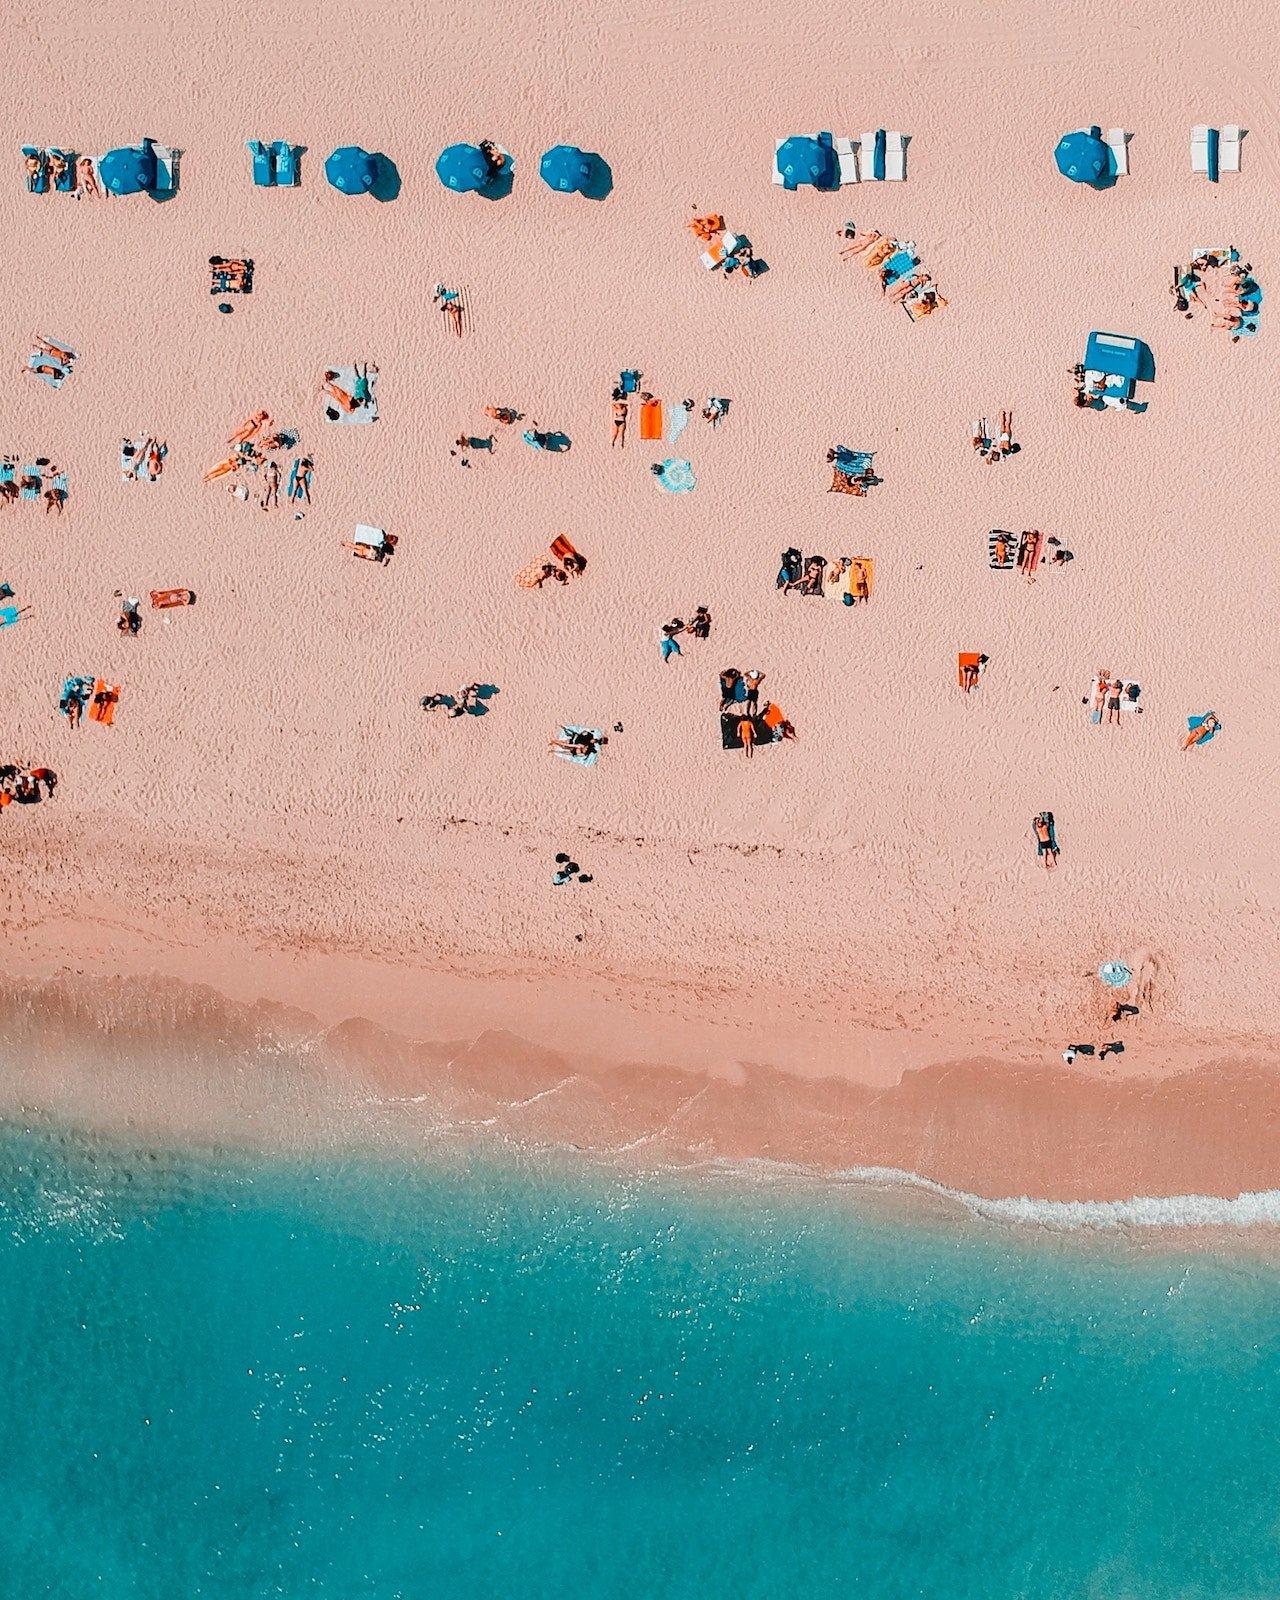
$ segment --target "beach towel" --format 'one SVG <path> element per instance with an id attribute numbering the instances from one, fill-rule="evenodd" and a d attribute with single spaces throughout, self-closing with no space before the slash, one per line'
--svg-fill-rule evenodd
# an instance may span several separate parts
<path id="1" fill-rule="evenodd" d="M 768 730 L 770 739 L 786 719 L 784 714 L 776 704 L 770 702 L 766 706 L 764 711 L 759 719 Z"/>
<path id="2" fill-rule="evenodd" d="M 902 249 L 896 249 L 883 263 L 883 271 L 888 277 L 890 284 L 895 279 L 903 276 L 918 264 L 917 258 L 912 252 Z"/>
<path id="3" fill-rule="evenodd" d="M 519 569 L 515 575 L 516 584 L 524 589 L 533 590 L 540 587 L 545 563 L 541 561 L 534 561 Z"/>
<path id="4" fill-rule="evenodd" d="M 42 480 L 40 468 L 36 465 L 24 466 L 21 470 L 21 478 L 28 480 L 34 480 L 34 486 L 25 486 L 20 489 L 20 498 L 25 501 L 37 501 L 40 497 L 42 486 Z"/>
<path id="5" fill-rule="evenodd" d="M 589 754 L 575 754 L 561 749 L 554 752 L 559 758 L 588 767 L 594 766 L 598 759 L 598 751 L 593 751 Z M 597 741 L 604 737 L 603 729 L 588 729 L 578 726 L 562 725 L 562 738 L 571 739 L 577 734 L 585 732 L 591 733 Z"/>
<path id="6" fill-rule="evenodd" d="M 61 388 L 70 372 L 70 367 L 59 363 L 57 359 L 45 352 L 35 352 L 28 356 L 27 368 L 30 373 L 55 389 Z"/>
<path id="7" fill-rule="evenodd" d="M 353 543 L 367 545 L 377 549 L 382 549 L 387 546 L 388 540 L 385 530 L 362 524 L 357 524 L 353 537 Z"/>
<path id="8" fill-rule="evenodd" d="M 991 530 L 988 537 L 989 567 L 995 570 L 1014 570 L 1019 544 L 1018 538 L 1011 532 L 1006 530 Z"/>
<path id="9" fill-rule="evenodd" d="M 1023 531 L 1018 544 L 1017 569 L 1030 579 L 1034 577 L 1043 553 L 1044 535 L 1037 531 Z"/>
<path id="10" fill-rule="evenodd" d="M 370 424 L 378 420 L 378 405 L 376 391 L 378 377 L 377 368 L 361 362 L 366 372 L 362 378 L 357 372 L 355 363 L 326 368 L 334 377 L 325 379 L 323 396 L 325 421 L 335 424 L 347 426 Z M 359 398 L 362 394 L 367 395 L 366 399 Z"/>
<path id="11" fill-rule="evenodd" d="M 967 692 L 978 687 L 984 667 L 982 652 L 966 651 L 957 654 L 957 679 L 959 687 Z M 966 673 L 972 674 L 972 682 L 967 682 Z"/>
<path id="12" fill-rule="evenodd" d="M 667 443 L 674 443 L 687 427 L 690 417 L 692 413 L 681 404 L 673 408 L 670 414 L 667 431 Z"/>
<path id="13" fill-rule="evenodd" d="M 92 695 L 88 708 L 88 718 L 108 727 L 113 724 L 115 708 L 120 696 L 120 685 L 108 686 L 104 680 L 98 679 L 94 682 Z"/>
<path id="14" fill-rule="evenodd" d="M 644 441 L 661 441 L 663 430 L 663 413 L 662 402 L 657 399 L 651 399 L 642 403 L 640 411 L 640 438 Z"/>
<path id="15" fill-rule="evenodd" d="M 696 480 L 689 461 L 675 458 L 668 458 L 661 463 L 661 470 L 654 475 L 660 487 L 668 492 L 677 494 L 691 492 L 696 486 Z"/>
<path id="16" fill-rule="evenodd" d="M 156 609 L 165 609 L 195 604 L 195 591 L 183 588 L 158 591 L 150 591 L 149 596 L 152 607 Z"/>
<path id="17" fill-rule="evenodd" d="M 1188 733 L 1195 732 L 1203 727 L 1212 713 L 1207 713 L 1199 716 L 1188 716 L 1187 721 Z M 1196 745 L 1202 745 L 1212 741 L 1221 730 L 1222 724 L 1220 719 L 1216 726 L 1203 738 L 1196 741 Z"/>
<path id="18" fill-rule="evenodd" d="M 721 712 L 721 730 L 722 748 L 726 750 L 742 750 L 743 742 L 739 732 L 739 724 L 745 720 L 749 720 L 755 736 L 754 741 L 756 745 L 770 744 L 774 739 L 774 731 L 766 722 L 763 716 L 758 715 L 749 719 L 745 718 L 741 711 Z"/>
<path id="19" fill-rule="evenodd" d="M 557 535 L 550 545 L 550 552 L 557 560 L 562 561 L 579 554 L 565 535 Z"/>
<path id="20" fill-rule="evenodd" d="M 870 600 L 874 589 L 874 575 L 875 563 L 873 558 L 855 557 L 843 577 L 843 582 L 846 593 L 846 601 L 851 604 L 860 600 Z"/>

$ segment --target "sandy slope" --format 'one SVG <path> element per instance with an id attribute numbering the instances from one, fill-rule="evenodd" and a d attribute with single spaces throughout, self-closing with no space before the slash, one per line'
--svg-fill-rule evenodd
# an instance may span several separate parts
<path id="1" fill-rule="evenodd" d="M 617 1043 L 724 1028 L 701 1057 L 739 1057 L 753 1032 L 777 1064 L 891 1077 L 902 1063 L 984 1051 L 1046 1061 L 1096 1015 L 1086 972 L 1109 955 L 1152 951 L 1161 973 L 1149 1052 L 1131 1034 L 1127 1069 L 1201 1056 L 1209 1036 L 1265 1054 L 1276 1035 L 1276 757 L 1274 328 L 1240 347 L 1175 316 L 1164 285 L 1192 243 L 1238 242 L 1267 285 L 1277 246 L 1275 104 L 1254 12 L 1186 7 L 1007 9 L 989 19 L 926 3 L 858 24 L 833 8 L 508 8 L 461 16 L 392 7 L 356 28 L 342 7 L 213 15 L 180 3 L 157 25 L 38 6 L 13 30 L 18 73 L 2 115 L 13 169 L 0 201 L 7 262 L 0 342 L 17 362 L 34 330 L 69 339 L 83 357 L 61 394 L 15 377 L 4 408 L 3 449 L 64 464 L 73 497 L 60 523 L 22 504 L 3 513 L 3 574 L 37 613 L 0 638 L 5 753 L 60 772 L 57 803 L 2 818 L 10 970 L 191 971 L 245 994 L 244 951 L 266 950 L 258 987 L 331 1010 L 349 989 L 314 981 L 325 952 L 390 965 L 369 1009 L 398 1024 L 429 1021 L 434 972 L 517 974 L 550 1025 L 571 1025 L 576 993 L 593 1044 Z M 146 132 L 185 150 L 180 197 L 87 204 L 22 192 L 17 145 L 30 139 L 99 149 Z M 300 429 L 317 462 L 316 503 L 304 522 L 242 506 L 199 479 L 235 423 L 259 405 Z M 910 132 L 909 182 L 827 196 L 776 191 L 767 180 L 774 134 L 883 122 Z M 631 364 L 666 398 L 731 396 L 731 419 L 684 435 L 700 484 L 692 496 L 663 496 L 646 468 L 665 448 L 608 449 L 607 388 Z M 915 326 L 837 255 L 836 227 L 848 217 L 915 239 L 951 308 Z M 1159 364 L 1146 416 L 1077 413 L 1066 374 L 1091 326 L 1146 337 Z M 715 674 L 727 663 L 761 667 L 801 738 L 750 763 L 719 750 Z M 875 556 L 877 597 L 865 611 L 776 594 L 779 550 Z M 1056 136 L 1091 119 L 1132 129 L 1131 176 L 1106 195 L 1074 190 L 1052 170 Z M 498 204 L 446 194 L 430 170 L 441 145 L 490 133 L 517 154 L 516 192 Z M 373 430 L 322 430 L 315 387 L 324 364 L 356 357 L 380 364 L 382 419 Z M 695 202 L 748 232 L 772 271 L 750 287 L 703 273 L 683 223 Z M 447 447 L 497 401 L 573 436 L 567 456 L 537 456 L 510 436 L 462 472 Z M 350 139 L 394 155 L 404 187 L 394 204 L 345 199 L 322 182 L 323 155 Z M 1077 560 L 1029 586 L 985 568 L 985 531 L 996 525 L 1058 534 Z M 616 188 L 602 204 L 554 196 L 535 179 L 538 153 L 564 137 L 607 156 Z M 116 729 L 69 732 L 55 713 L 57 683 L 72 669 L 123 683 Z M 1242 176 L 1213 187 L 1189 173 L 1189 126 L 1204 119 L 1247 125 Z M 1079 703 L 1099 662 L 1142 679 L 1144 715 L 1121 731 L 1090 728 Z M 194 586 L 201 603 L 127 642 L 114 631 L 112 589 Z M 563 530 L 591 560 L 574 588 L 525 594 L 510 576 Z M 305 142 L 304 187 L 278 193 L 250 187 L 245 136 Z M 863 502 L 825 494 L 824 452 L 835 441 L 875 449 L 884 484 Z M 592 773 L 549 758 L 544 744 L 562 719 L 626 727 Z M 206 257 L 243 251 L 258 262 L 254 297 L 222 318 L 206 294 Z M 476 678 L 502 689 L 485 720 L 427 721 L 417 697 Z M 168 437 L 169 468 L 155 488 L 119 483 L 117 443 L 131 429 Z M 1022 454 L 988 470 L 968 450 L 969 418 L 1013 406 Z M 658 626 L 704 602 L 716 617 L 712 641 L 661 665 Z M 357 519 L 401 534 L 389 570 L 354 562 L 338 545 Z M 1034 866 L 1027 823 L 1045 805 L 1056 812 L 1064 856 L 1052 879 Z M 453 341 L 429 301 L 438 279 L 469 289 L 474 331 Z M 1226 730 L 1207 751 L 1179 752 L 1185 714 L 1214 706 Z M 589 891 L 553 890 L 551 855 L 566 846 L 597 876 Z M 993 660 L 978 697 L 954 688 L 955 650 L 984 648 Z M 862 1023 L 932 1040 L 907 1053 L 847 1042 Z"/>

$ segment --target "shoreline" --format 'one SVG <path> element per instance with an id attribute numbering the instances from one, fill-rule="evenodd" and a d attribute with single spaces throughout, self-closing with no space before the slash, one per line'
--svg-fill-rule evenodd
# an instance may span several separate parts
<path id="1" fill-rule="evenodd" d="M 438 1012 L 457 1024 L 470 1005 L 470 1025 L 414 1038 L 354 1014 L 327 1021 L 283 999 L 283 984 L 249 1002 L 162 970 L 155 948 L 115 972 L 9 979 L 1 988 L 0 1117 L 183 1146 L 316 1151 L 374 1147 L 419 1153 L 469 1138 L 494 1151 L 565 1153 L 642 1170 L 848 1185 L 1018 1228 L 1209 1236 L 1261 1233 L 1280 1223 L 1280 1156 L 1272 1154 L 1280 1107 L 1280 1075 L 1273 1062 L 1239 1057 L 1156 1073 L 1083 1071 L 960 1052 L 935 1039 L 930 1062 L 914 1039 L 887 1070 L 858 1074 L 883 1032 L 862 1039 L 837 1076 L 812 1051 L 799 1074 L 778 1063 L 732 1055 L 733 1042 L 705 1036 L 699 1064 L 663 1062 L 648 1045 L 670 1022 L 665 1013 L 629 1035 L 630 1052 L 612 1057 L 518 1035 L 500 1023 L 509 993 L 479 978 L 440 981 Z M 331 1014 L 347 992 L 335 971 L 327 991 Z M 432 992 L 437 978 L 419 972 L 417 986 Z"/>

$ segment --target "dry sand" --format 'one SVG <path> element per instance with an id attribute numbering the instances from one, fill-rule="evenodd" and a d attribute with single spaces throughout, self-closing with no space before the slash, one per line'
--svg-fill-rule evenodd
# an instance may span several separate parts
<path id="1" fill-rule="evenodd" d="M 3 512 L 4 576 L 35 612 L 0 637 L 5 758 L 55 767 L 57 800 L 0 815 L 7 973 L 15 979 L 167 975 L 443 1041 L 505 1028 L 537 1047 L 633 1067 L 607 1076 L 610 1103 L 629 1130 L 648 1063 L 714 1075 L 704 1147 L 812 1155 L 809 1078 L 845 1096 L 824 1161 L 876 1159 L 987 1192 L 1128 1193 L 1277 1185 L 1264 1146 L 1229 1160 L 1240 1126 L 1274 1127 L 1277 1046 L 1276 564 L 1263 519 L 1277 498 L 1273 327 L 1238 345 L 1175 314 L 1165 285 L 1192 245 L 1237 243 L 1267 289 L 1280 238 L 1267 21 L 1241 7 L 1006 7 L 990 18 L 923 3 L 864 20 L 824 7 L 493 7 L 461 15 L 414 8 L 200 9 L 180 0 L 159 23 L 113 3 L 83 14 L 39 4 L 13 24 L 0 227 L 9 247 L 0 341 L 16 367 L 35 331 L 67 339 L 82 357 L 61 393 L 14 375 L 0 451 L 53 457 L 70 475 L 71 499 L 60 521 L 22 503 Z M 19 144 L 101 149 L 147 133 L 184 151 L 180 195 L 89 203 L 23 192 Z M 199 479 L 241 417 L 262 406 L 316 458 L 315 502 L 304 521 L 242 505 Z M 774 137 L 821 128 L 853 134 L 880 122 L 911 134 L 907 183 L 786 195 L 768 181 Z M 915 326 L 838 254 L 837 227 L 848 218 L 914 240 L 951 305 Z M 1092 327 L 1145 338 L 1158 362 L 1146 415 L 1077 412 L 1067 374 Z M 665 399 L 731 397 L 721 429 L 694 421 L 678 448 L 608 444 L 608 387 L 630 365 Z M 717 671 L 758 665 L 800 737 L 749 762 L 719 746 Z M 1118 1068 L 1065 1069 L 1063 1044 L 1107 1037 L 1097 963 L 1142 954 L 1156 982 Z M 776 593 L 778 552 L 790 546 L 876 558 L 875 601 L 855 609 Z M 1053 171 L 1057 136 L 1088 121 L 1131 130 L 1131 175 L 1106 194 L 1073 188 Z M 446 142 L 488 135 L 516 154 L 515 192 L 500 203 L 446 193 L 431 169 Z M 749 234 L 771 271 L 752 286 L 704 273 L 684 223 L 696 204 Z M 325 429 L 316 390 L 325 365 L 376 361 L 382 417 L 373 428 Z M 508 431 L 465 472 L 447 451 L 496 402 L 573 437 L 566 455 L 536 455 Z M 323 156 L 345 141 L 392 155 L 403 187 L 392 203 L 342 197 L 322 180 Z M 554 195 L 536 179 L 539 152 L 565 138 L 607 158 L 615 188 L 602 202 Z M 1032 585 L 986 568 L 986 532 L 1041 527 L 1076 554 Z M 123 686 L 115 728 L 68 730 L 55 705 L 66 672 L 97 673 Z M 1079 702 L 1100 662 L 1141 679 L 1143 714 L 1119 730 L 1091 727 Z M 1242 173 L 1213 186 L 1189 172 L 1189 127 L 1197 121 L 1246 125 Z M 511 577 L 562 531 L 590 558 L 579 583 L 528 594 Z M 825 494 L 827 445 L 873 448 L 885 482 L 864 501 Z M 300 190 L 253 189 L 245 137 L 306 144 Z M 112 590 L 195 588 L 199 605 L 118 635 Z M 562 721 L 624 726 L 593 771 L 550 758 L 545 744 Z M 254 295 L 219 317 L 207 292 L 207 257 L 243 253 L 258 263 Z M 990 469 L 969 450 L 969 419 L 1012 407 L 1022 453 Z M 157 485 L 122 484 L 115 461 L 124 432 L 167 438 L 168 467 Z M 418 698 L 475 679 L 501 688 L 484 719 L 427 719 Z M 705 602 L 714 636 L 663 666 L 658 627 Z M 355 562 L 339 544 L 362 519 L 401 536 L 389 568 Z M 1052 876 L 1036 868 L 1027 827 L 1044 807 L 1055 811 L 1064 859 Z M 468 290 L 472 328 L 455 341 L 429 301 L 437 280 Z M 647 467 L 670 452 L 693 459 L 696 493 L 664 496 Z M 1215 708 L 1225 729 L 1206 750 L 1179 751 L 1186 715 Z M 743 1063 L 774 1073 L 767 1117 L 743 1116 Z M 1189 1069 L 1178 1140 L 1151 1097 Z M 587 888 L 554 889 L 552 856 L 564 847 L 596 878 Z M 976 696 L 955 688 L 956 650 L 992 656 Z M 889 1089 L 919 1112 L 877 1125 L 866 1097 Z M 1113 1117 L 1127 1130 L 1104 1161 L 1081 1159 Z M 1074 1091 L 1103 1119 L 1063 1117 Z"/>

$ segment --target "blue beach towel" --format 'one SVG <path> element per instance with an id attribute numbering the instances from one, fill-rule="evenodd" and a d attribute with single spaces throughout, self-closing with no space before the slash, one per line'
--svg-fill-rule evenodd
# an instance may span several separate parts
<path id="1" fill-rule="evenodd" d="M 8 460 L 4 460 L 0 465 L 0 483 L 8 484 L 14 482 L 15 478 L 15 470 L 14 463 Z"/>
<path id="2" fill-rule="evenodd" d="M 76 156 L 75 151 L 70 151 L 51 148 L 48 153 L 50 157 L 59 157 L 66 163 L 63 173 L 51 187 L 55 190 L 61 192 L 71 192 L 75 190 L 76 178 L 75 170 Z"/>
<path id="3" fill-rule="evenodd" d="M 39 468 L 34 465 L 22 467 L 22 477 L 35 479 L 35 487 L 23 487 L 20 491 L 20 498 L 27 501 L 34 501 L 39 499 L 42 485 L 42 478 Z"/>
<path id="4" fill-rule="evenodd" d="M 1201 728 L 1213 713 L 1207 713 L 1199 716 L 1188 716 L 1187 721 L 1188 732 L 1193 732 Z M 1220 719 L 1218 725 L 1199 743 L 1206 744 L 1212 741 L 1221 730 L 1222 726 Z"/>
<path id="5" fill-rule="evenodd" d="M 48 184 L 48 171 L 45 153 L 42 149 L 32 146 L 22 146 L 22 153 L 24 157 L 34 157 L 38 159 L 39 165 L 36 173 L 27 177 L 26 185 L 29 192 L 44 193 Z"/>

